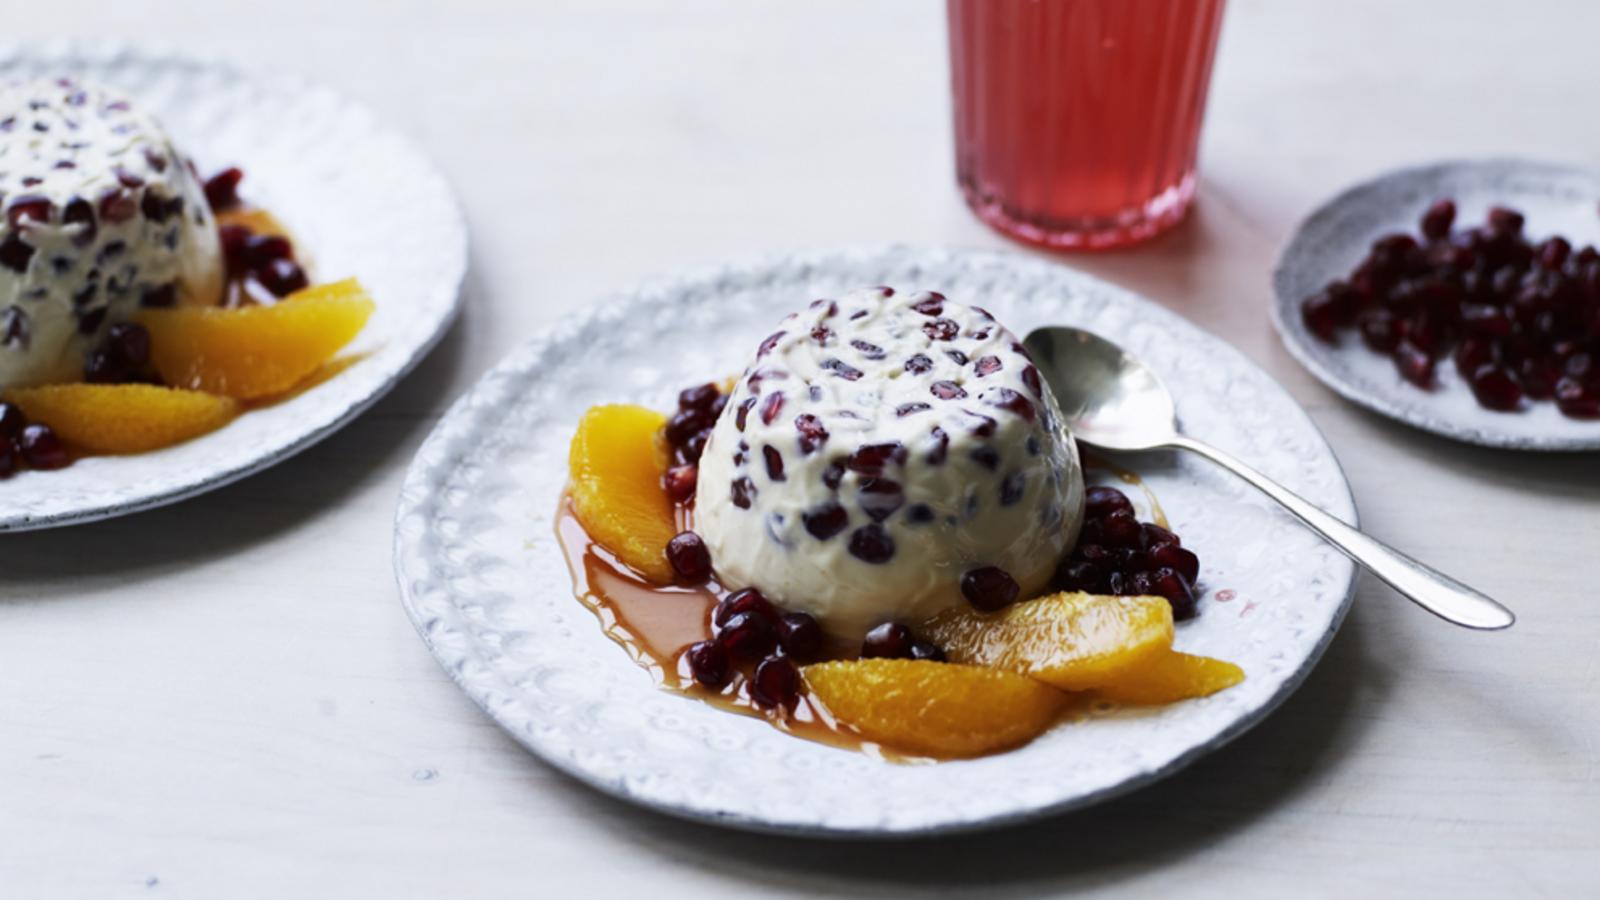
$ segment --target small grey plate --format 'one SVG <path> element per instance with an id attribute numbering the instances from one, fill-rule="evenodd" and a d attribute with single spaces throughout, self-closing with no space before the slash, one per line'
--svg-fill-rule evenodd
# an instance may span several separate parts
<path id="1" fill-rule="evenodd" d="M 1600 173 L 1572 165 L 1512 159 L 1474 161 L 1452 161 L 1396 170 L 1352 187 L 1320 206 L 1301 224 L 1280 254 L 1274 276 L 1273 321 L 1287 349 L 1321 381 L 1349 400 L 1408 425 L 1465 442 L 1501 448 L 1544 451 L 1586 451 L 1600 449 L 1600 422 L 1567 418 L 1549 401 L 1527 404 L 1518 412 L 1496 412 L 1482 408 L 1448 359 L 1438 365 L 1436 388 L 1427 392 L 1403 380 L 1388 357 L 1367 349 L 1353 332 L 1343 334 L 1335 347 L 1311 335 L 1300 314 L 1300 303 L 1330 281 L 1345 277 L 1360 262 L 1375 239 L 1394 230 L 1415 233 L 1422 212 L 1437 198 L 1452 197 L 1458 206 L 1457 227 L 1482 223 L 1489 206 L 1504 205 L 1524 212 L 1531 237 L 1562 233 L 1576 246 L 1600 242 Z"/>
<path id="2" fill-rule="evenodd" d="M 0 79 L 74 76 L 120 87 L 157 114 L 180 148 L 205 172 L 237 164 L 247 173 L 242 192 L 280 217 L 305 247 L 321 280 L 357 276 L 376 299 L 376 313 L 346 352 L 365 356 L 335 377 L 287 400 L 242 415 L 222 429 L 170 448 L 135 455 L 89 457 L 57 472 L 24 471 L 0 484 L 0 533 L 81 524 L 177 502 L 268 468 L 335 432 L 381 397 L 434 346 L 456 314 L 467 258 L 466 226 L 452 192 L 430 161 L 409 140 L 381 125 L 369 111 L 329 91 L 284 74 L 260 74 L 241 70 L 224 61 L 112 42 L 61 41 L 0 46 Z"/>
<path id="3" fill-rule="evenodd" d="M 750 264 L 719 267 L 641 287 L 561 323 L 501 361 L 452 407 L 417 453 L 402 488 L 395 528 L 395 566 L 404 607 L 433 655 L 464 692 L 512 736 L 551 765 L 607 793 L 670 814 L 742 829 L 822 836 L 897 836 L 978 829 L 1095 803 L 1167 776 L 1246 730 L 1287 697 L 1312 668 L 1349 607 L 1354 565 L 1244 483 L 1202 460 L 1163 453 L 1130 460 L 1202 564 L 1202 613 L 1178 628 L 1178 649 L 1226 658 L 1245 668 L 1246 682 L 1210 697 L 1158 708 L 1102 710 L 1087 722 L 1064 723 L 1023 748 L 978 760 L 902 766 L 784 734 L 768 724 L 658 689 L 576 598 L 554 531 L 570 440 L 581 413 L 592 404 L 629 401 L 669 409 L 679 388 L 737 368 L 778 319 L 814 299 L 869 284 L 936 289 L 988 309 L 1020 335 L 1043 323 L 1073 324 L 1101 332 L 1147 361 L 1171 386 L 1187 432 L 1229 450 L 1338 517 L 1354 523 L 1354 504 L 1337 460 L 1310 420 L 1281 387 L 1237 351 L 1156 304 L 1067 268 L 1012 254 L 892 247 L 788 255 Z"/>

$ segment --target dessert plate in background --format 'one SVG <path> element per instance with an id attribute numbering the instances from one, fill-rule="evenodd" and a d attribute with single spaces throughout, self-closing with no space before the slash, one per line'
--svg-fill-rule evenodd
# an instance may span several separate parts
<path id="1" fill-rule="evenodd" d="M 1531 240 L 1562 233 L 1577 247 L 1600 242 L 1600 173 L 1575 166 L 1513 159 L 1445 162 L 1393 171 L 1350 188 L 1319 207 L 1300 226 L 1281 252 L 1274 276 L 1273 320 L 1288 350 L 1319 379 L 1345 398 L 1403 423 L 1462 441 L 1501 448 L 1552 451 L 1600 450 L 1600 422 L 1567 418 L 1549 401 L 1531 403 L 1519 412 L 1495 412 L 1481 407 L 1453 364 L 1446 360 L 1437 367 L 1435 390 L 1425 392 L 1401 378 L 1388 356 L 1370 351 L 1352 331 L 1336 347 L 1319 340 L 1308 330 L 1300 314 L 1301 302 L 1331 281 L 1344 278 L 1365 257 L 1374 239 L 1391 232 L 1415 232 L 1420 216 L 1435 199 L 1451 196 L 1457 205 L 1456 223 L 1480 223 L 1490 206 L 1508 206 L 1525 214 Z"/>
<path id="2" fill-rule="evenodd" d="M 659 689 L 577 599 L 554 529 L 571 437 L 582 412 L 592 404 L 630 401 L 670 409 L 679 388 L 734 371 L 780 318 L 816 298 L 877 284 L 937 291 L 984 307 L 1019 334 L 1045 323 L 1080 325 L 1100 332 L 1149 362 L 1172 385 L 1185 431 L 1229 450 L 1334 514 L 1354 522 L 1354 502 L 1334 456 L 1306 415 L 1271 378 L 1230 347 L 1147 300 L 1069 269 L 1018 255 L 905 248 L 884 248 L 789 256 L 709 270 L 631 291 L 534 339 L 487 374 L 441 421 L 410 466 L 396 516 L 395 563 L 403 604 L 431 652 L 462 689 L 520 743 L 556 767 L 608 793 L 670 814 L 744 829 L 832 836 L 889 836 L 975 829 L 1091 804 L 1169 774 L 1248 729 L 1293 691 L 1317 660 L 1347 610 L 1355 578 L 1352 564 L 1241 482 L 1202 461 L 1162 453 L 1131 461 L 1204 565 L 1202 613 L 1178 628 L 1176 648 L 1236 661 L 1248 674 L 1245 683 L 1207 698 L 1160 708 L 1100 710 L 1089 722 L 1063 724 L 1021 749 L 976 760 L 901 766 L 784 734 L 765 722 Z"/>
<path id="3" fill-rule="evenodd" d="M 203 174 L 236 164 L 246 171 L 243 193 L 287 223 L 321 281 L 357 276 L 376 298 L 377 310 L 360 336 L 342 353 L 367 355 L 331 379 L 288 400 L 244 414 L 221 430 L 164 450 L 135 455 L 88 457 L 60 471 L 25 471 L 0 484 L 0 532 L 82 523 L 166 504 L 215 488 L 277 463 L 332 433 L 382 396 L 429 350 L 453 319 L 466 266 L 466 229 L 452 192 L 429 160 L 408 140 L 378 124 L 368 111 L 326 90 L 274 72 L 270 77 L 241 71 L 221 62 L 140 50 L 116 44 L 59 43 L 0 46 L 0 80 L 66 75 L 118 86 L 158 116 L 181 149 L 192 156 Z"/>

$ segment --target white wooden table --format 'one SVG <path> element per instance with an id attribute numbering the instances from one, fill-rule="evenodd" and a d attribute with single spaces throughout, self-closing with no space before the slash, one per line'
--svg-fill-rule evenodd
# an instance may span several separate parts
<path id="1" fill-rule="evenodd" d="M 1597 163 L 1600 116 L 1594 116 L 1600 7 L 1582 1 L 1541 3 L 1236 0 L 1228 12 L 1205 137 L 1203 199 L 1183 229 L 1135 252 L 1062 259 L 1157 299 L 1233 342 L 1276 375 L 1306 405 L 1341 455 L 1369 530 L 1511 603 L 1523 618 L 1509 634 L 1452 630 L 1368 580 L 1341 635 L 1300 693 L 1257 730 L 1170 781 L 1099 809 L 997 834 L 891 846 L 811 843 L 734 834 L 651 815 L 597 795 L 544 767 L 498 731 L 437 669 L 399 607 L 390 567 L 391 515 L 404 466 L 443 408 L 499 357 L 561 315 L 652 273 L 774 250 L 885 240 L 1010 247 L 969 215 L 953 187 L 941 3 L 895 0 L 808 2 L 421 2 L 55 2 L 7 11 L 6 37 L 82 34 L 173 40 L 304 73 L 367 102 L 424 142 L 459 189 L 474 235 L 465 318 L 405 385 L 342 433 L 277 469 L 177 507 L 92 526 L 0 538 L 0 897 L 710 897 L 778 893 L 1028 896 L 1090 889 L 1141 896 L 1594 896 L 1600 887 L 1600 457 L 1529 457 L 1452 445 L 1355 410 L 1312 381 L 1280 348 L 1266 320 L 1269 264 L 1295 220 L 1329 192 L 1380 169 L 1427 158 L 1508 152 Z"/>

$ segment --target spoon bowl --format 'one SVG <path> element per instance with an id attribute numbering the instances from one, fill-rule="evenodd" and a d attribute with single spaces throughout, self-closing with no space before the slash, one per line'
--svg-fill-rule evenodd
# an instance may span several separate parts
<path id="1" fill-rule="evenodd" d="M 1108 340 L 1082 329 L 1056 326 L 1033 330 L 1023 341 L 1055 397 L 1076 440 L 1108 451 L 1188 450 L 1225 467 L 1279 503 L 1327 541 L 1409 599 L 1443 619 L 1465 627 L 1487 630 L 1503 629 L 1513 624 L 1516 616 L 1498 602 L 1359 531 L 1305 500 L 1226 452 L 1179 433 L 1172 394 L 1150 368 Z"/>

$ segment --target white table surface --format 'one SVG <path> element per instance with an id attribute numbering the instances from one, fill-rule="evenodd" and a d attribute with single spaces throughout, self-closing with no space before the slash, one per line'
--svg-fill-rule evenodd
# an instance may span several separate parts
<path id="1" fill-rule="evenodd" d="M 1446 156 L 1515 153 L 1596 163 L 1599 5 L 1564 3 L 1234 0 L 1225 25 L 1204 143 L 1202 199 L 1181 230 L 1134 252 L 1060 259 L 1146 294 L 1224 336 L 1282 380 L 1324 429 L 1350 475 L 1367 529 L 1511 603 L 1523 618 L 1508 634 L 1474 634 L 1445 626 L 1368 579 L 1327 658 L 1294 698 L 1257 730 L 1170 781 L 1090 812 L 990 835 L 897 845 L 843 845 L 747 836 L 666 819 L 599 796 L 531 759 L 462 696 L 427 654 L 400 608 L 391 570 L 391 517 L 403 469 L 437 415 L 491 363 L 557 317 L 652 273 L 775 250 L 883 240 L 1011 247 L 968 214 L 952 184 L 942 4 L 894 0 L 809 2 L 422 1 L 54 2 L 7 10 L 6 36 L 101 35 L 229 48 L 247 63 L 301 71 L 372 105 L 426 145 L 458 188 L 474 233 L 474 259 L 463 320 L 405 384 L 344 432 L 274 470 L 177 507 L 87 527 L 0 537 L 0 897 L 573 897 L 789 894 L 1036 896 L 1082 890 L 1143 896 L 1594 896 L 1600 889 L 1600 458 L 1526 456 L 1454 445 L 1360 412 L 1315 383 L 1281 350 L 1266 320 L 1270 261 L 1296 219 L 1330 191 L 1389 166 Z"/>

